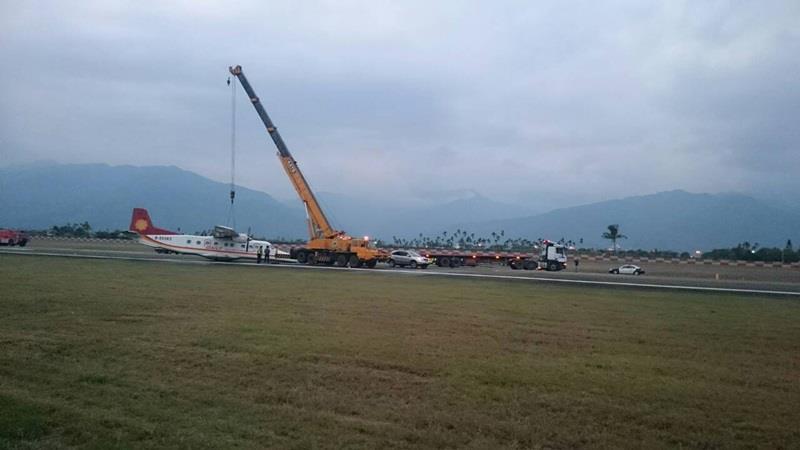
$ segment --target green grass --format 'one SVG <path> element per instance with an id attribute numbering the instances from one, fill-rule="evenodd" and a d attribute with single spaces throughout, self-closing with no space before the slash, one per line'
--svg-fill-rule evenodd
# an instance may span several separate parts
<path id="1" fill-rule="evenodd" d="M 283 448 L 712 447 L 797 447 L 800 443 L 800 301 L 781 298 L 620 289 L 578 288 L 529 283 L 402 276 L 361 271 L 337 272 L 237 266 L 189 266 L 147 262 L 103 261 L 0 255 L 0 447 L 29 448 L 279 447 Z"/>

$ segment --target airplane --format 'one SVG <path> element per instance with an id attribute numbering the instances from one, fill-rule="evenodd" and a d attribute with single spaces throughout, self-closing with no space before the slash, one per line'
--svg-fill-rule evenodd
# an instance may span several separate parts
<path id="1" fill-rule="evenodd" d="M 251 239 L 247 234 L 235 232 L 232 228 L 216 225 L 211 236 L 203 236 L 182 234 L 154 226 L 146 209 L 142 208 L 134 208 L 132 214 L 129 230 L 138 235 L 139 243 L 154 248 L 157 253 L 168 253 L 187 254 L 200 256 L 217 261 L 230 261 L 246 259 L 257 260 L 258 251 L 268 252 L 271 262 L 297 262 L 289 258 L 289 253 L 278 249 L 267 241 Z"/>

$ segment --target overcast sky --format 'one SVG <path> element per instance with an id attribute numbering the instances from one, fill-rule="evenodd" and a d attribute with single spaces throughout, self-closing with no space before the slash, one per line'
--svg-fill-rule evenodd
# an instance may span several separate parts
<path id="1" fill-rule="evenodd" d="M 240 63 L 315 190 L 413 203 L 443 200 L 474 191 L 496 200 L 552 207 L 680 188 L 696 192 L 768 192 L 796 198 L 800 189 L 800 11 L 799 1 L 536 2 L 490 1 L 321 1 L 49 2 L 0 0 L 0 165 L 39 161 L 178 166 L 224 182 L 230 177 L 231 89 L 226 86 L 227 66 Z M 286 199 L 295 196 L 276 158 L 274 148 L 239 86 L 237 180 L 242 184 Z"/>

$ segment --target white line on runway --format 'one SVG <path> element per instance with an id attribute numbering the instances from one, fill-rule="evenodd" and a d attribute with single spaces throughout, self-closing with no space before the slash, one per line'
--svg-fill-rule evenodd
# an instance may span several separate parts
<path id="1" fill-rule="evenodd" d="M 58 253 L 52 252 L 1 250 L 0 254 L 10 254 L 36 256 L 45 256 L 74 258 L 93 259 L 123 260 L 132 261 L 142 261 L 165 262 L 191 264 L 197 264 L 206 265 L 216 263 L 212 261 L 192 260 L 183 260 L 163 258 L 124 256 L 96 255 L 88 255 L 76 253 Z"/>
<path id="2" fill-rule="evenodd" d="M 233 264 L 247 266 L 293 268 L 317 270 L 353 270 L 366 273 L 395 274 L 414 276 L 439 276 L 469 278 L 546 282 L 616 287 L 626 287 L 679 290 L 755 294 L 777 295 L 800 296 L 800 292 L 753 289 L 694 286 L 639 283 L 583 280 L 550 278 L 546 277 L 528 277 L 507 275 L 471 274 L 447 272 L 406 271 L 388 270 L 356 269 L 322 266 L 313 266 L 294 264 L 272 266 L 246 262 L 227 262 L 171 259 L 165 258 L 130 257 L 74 254 L 27 251 L 23 250 L 1 250 L 0 254 L 7 254 L 80 258 L 156 262 L 164 262 L 184 264 L 215 265 L 229 265 Z"/>
<path id="3" fill-rule="evenodd" d="M 800 292 L 751 289 L 733 288 L 725 288 L 694 286 L 640 283 L 599 281 L 585 280 L 566 279 L 543 277 L 525 277 L 505 275 L 477 274 L 470 274 L 447 272 L 431 272 L 427 273 L 419 272 L 417 275 L 465 277 L 471 277 L 497 279 L 528 280 L 535 281 L 561 283 L 595 285 L 648 288 L 687 290 L 693 290 L 717 292 L 746 293 L 800 296 Z"/>

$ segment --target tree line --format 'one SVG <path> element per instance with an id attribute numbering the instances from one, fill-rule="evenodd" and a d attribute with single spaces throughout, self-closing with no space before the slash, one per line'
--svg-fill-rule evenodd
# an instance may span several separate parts
<path id="1" fill-rule="evenodd" d="M 789 263 L 800 262 L 800 249 L 795 250 L 790 238 L 783 248 L 771 247 L 760 247 L 759 243 L 751 243 L 746 241 L 734 247 L 726 249 L 715 249 L 709 252 L 703 254 L 703 258 L 713 259 L 738 260 L 768 262 L 780 262 Z"/>
<path id="2" fill-rule="evenodd" d="M 81 223 L 69 223 L 62 225 L 56 225 L 44 230 L 31 230 L 27 232 L 32 236 L 49 236 L 60 237 L 83 238 L 118 239 L 129 239 L 128 231 L 122 230 L 94 230 L 88 221 Z"/>
<path id="3" fill-rule="evenodd" d="M 540 237 L 534 240 L 526 238 L 507 238 L 504 230 L 498 230 L 482 236 L 459 228 L 454 231 L 444 231 L 434 236 L 428 236 L 422 233 L 413 238 L 408 238 L 393 236 L 391 241 L 384 241 L 377 243 L 383 247 L 401 247 L 435 249 L 457 249 L 487 251 L 522 251 L 529 250 L 542 244 L 546 239 Z M 570 247 L 574 247 L 584 242 L 582 238 L 577 242 L 562 237 L 557 243 Z"/>
<path id="4" fill-rule="evenodd" d="M 621 232 L 620 224 L 609 224 L 599 237 L 611 241 L 610 251 L 617 256 L 626 257 L 671 258 L 680 259 L 701 258 L 718 260 L 722 259 L 735 260 L 791 263 L 800 261 L 800 249 L 794 250 L 791 240 L 788 240 L 784 248 L 761 248 L 758 243 L 743 242 L 729 249 L 716 249 L 703 253 L 697 252 L 693 253 L 654 249 L 650 250 L 639 249 L 631 250 L 619 250 L 618 241 L 629 238 Z M 425 249 L 457 249 L 477 251 L 510 251 L 529 252 L 542 245 L 545 239 L 506 238 L 504 230 L 492 232 L 488 235 L 481 236 L 459 228 L 453 232 L 444 231 L 434 236 L 428 236 L 422 233 L 413 238 L 393 237 L 391 242 L 379 242 L 379 247 L 399 247 Z M 607 250 L 583 246 L 584 238 L 574 240 L 561 237 L 556 243 L 583 254 L 605 254 Z"/>

